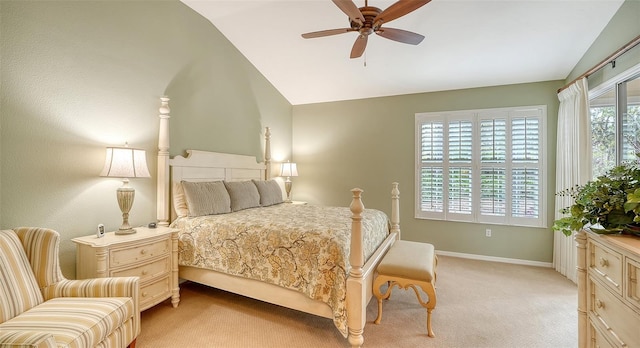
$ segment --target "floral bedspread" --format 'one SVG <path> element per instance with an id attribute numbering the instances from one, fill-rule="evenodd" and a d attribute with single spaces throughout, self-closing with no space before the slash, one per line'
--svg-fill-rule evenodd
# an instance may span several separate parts
<path id="1" fill-rule="evenodd" d="M 335 326 L 347 337 L 346 304 L 346 280 L 350 267 L 349 258 L 351 227 L 351 213 L 348 207 L 332 207 L 309 205 L 280 204 L 273 206 L 248 209 L 228 214 L 214 215 L 177 219 L 171 226 L 181 230 L 179 240 L 179 265 L 203 268 L 263 281 L 301 292 L 313 299 L 327 303 L 333 310 Z M 365 260 L 370 257 L 389 232 L 388 218 L 383 212 L 366 208 L 363 214 L 363 228 Z"/>

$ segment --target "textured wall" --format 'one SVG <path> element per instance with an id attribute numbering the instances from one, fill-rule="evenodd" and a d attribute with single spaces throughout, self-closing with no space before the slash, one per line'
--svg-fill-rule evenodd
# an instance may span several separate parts
<path id="1" fill-rule="evenodd" d="M 121 145 L 127 140 L 131 146 L 147 150 L 148 164 L 152 175 L 151 179 L 132 179 L 131 184 L 137 191 L 130 219 L 133 226 L 154 222 L 156 213 L 156 162 L 159 96 L 171 97 L 171 155 L 181 154 L 189 148 L 262 156 L 262 134 L 264 126 L 271 126 L 274 134 L 274 149 L 283 159 L 291 154 L 291 106 L 221 34 L 211 23 L 178 1 L 40 1 L 2 1 L 0 9 L 1 54 L 0 167 L 0 227 L 43 226 L 58 230 L 63 236 L 61 252 L 63 271 L 69 278 L 75 275 L 75 247 L 70 238 L 93 233 L 98 223 L 104 223 L 108 231 L 116 229 L 122 222 L 114 191 L 121 185 L 121 180 L 98 177 L 103 165 L 106 146 Z"/>

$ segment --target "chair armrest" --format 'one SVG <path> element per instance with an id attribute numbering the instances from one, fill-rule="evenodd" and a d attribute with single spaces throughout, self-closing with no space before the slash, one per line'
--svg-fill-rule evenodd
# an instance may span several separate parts
<path id="1" fill-rule="evenodd" d="M 80 280 L 64 280 L 42 289 L 45 300 L 60 297 L 132 297 L 137 303 L 139 290 L 139 277 L 111 277 L 109 278 L 96 278 Z"/>
<path id="2" fill-rule="evenodd" d="M 0 348 L 56 348 L 57 346 L 56 342 L 52 334 L 33 331 L 20 331 L 6 330 L 2 329 L 0 332 Z"/>

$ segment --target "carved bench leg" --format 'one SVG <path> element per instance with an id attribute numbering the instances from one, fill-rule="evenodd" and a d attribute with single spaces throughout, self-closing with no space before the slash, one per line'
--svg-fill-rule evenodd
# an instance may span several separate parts
<path id="1" fill-rule="evenodd" d="M 423 301 L 416 288 L 414 287 L 415 292 L 421 305 L 427 309 L 427 320 L 426 320 L 428 336 L 431 337 L 435 337 L 431 324 L 431 316 L 432 312 L 436 305 L 436 298 L 435 289 L 433 283 L 428 283 L 426 284 L 421 284 L 422 290 L 426 293 L 428 297 L 428 301 L 426 302 Z"/>
<path id="2" fill-rule="evenodd" d="M 378 304 L 378 313 L 377 317 L 374 321 L 375 324 L 380 324 L 382 316 L 382 301 L 390 297 L 393 285 L 393 282 L 389 281 L 384 277 L 378 276 L 375 280 L 373 286 L 373 293 L 377 300 Z M 385 283 L 386 282 L 388 286 L 385 292 L 383 294 L 380 290 L 380 286 Z"/>

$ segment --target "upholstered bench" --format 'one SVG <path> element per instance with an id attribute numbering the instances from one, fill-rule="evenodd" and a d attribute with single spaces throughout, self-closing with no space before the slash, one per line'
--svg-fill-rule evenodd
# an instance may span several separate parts
<path id="1" fill-rule="evenodd" d="M 398 240 L 391 247 L 387 253 L 383 258 L 377 268 L 377 275 L 373 284 L 373 292 L 377 299 L 378 303 L 378 315 L 375 321 L 376 325 L 380 323 L 382 315 L 382 300 L 390 297 L 392 289 L 396 285 L 401 288 L 408 289 L 410 286 L 414 291 L 421 305 L 427 309 L 427 331 L 429 337 L 434 337 L 431 325 L 431 314 L 436 305 L 436 298 L 435 287 L 437 258 L 435 254 L 435 250 L 432 244 L 400 240 Z M 423 300 L 419 290 L 415 286 L 420 287 L 428 297 L 426 301 Z M 384 293 L 381 293 L 380 287 L 387 282 L 388 287 Z"/>

